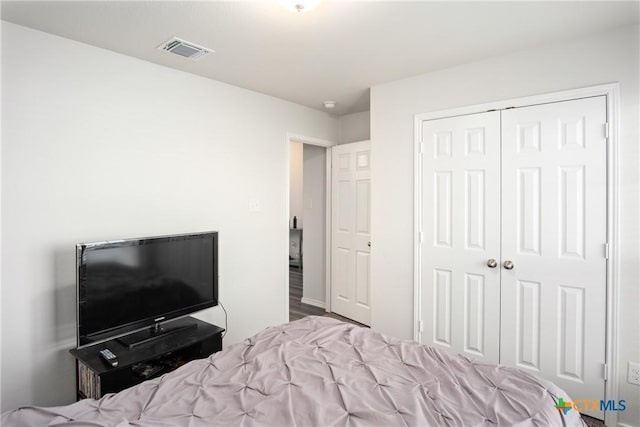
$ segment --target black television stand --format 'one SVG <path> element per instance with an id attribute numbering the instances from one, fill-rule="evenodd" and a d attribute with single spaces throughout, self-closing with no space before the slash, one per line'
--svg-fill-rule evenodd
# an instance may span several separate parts
<path id="1" fill-rule="evenodd" d="M 70 350 L 71 354 L 76 358 L 76 378 L 78 399 L 89 398 L 97 399 L 108 393 L 119 391 L 168 372 L 192 360 L 206 357 L 222 349 L 222 335 L 224 329 L 191 317 L 186 317 L 169 322 L 163 326 L 167 332 L 153 335 L 151 339 L 144 342 L 137 341 L 136 346 L 123 345 L 120 338 L 113 339 Z M 117 367 L 113 367 L 102 359 L 99 352 L 107 347 L 120 359 Z M 149 338 L 150 331 L 144 331 Z"/>
<path id="2" fill-rule="evenodd" d="M 129 348 L 133 348 L 140 345 L 177 333 L 193 328 L 197 328 L 197 323 L 193 322 L 179 325 L 173 325 L 169 322 L 167 326 L 163 327 L 161 323 L 155 323 L 155 325 L 145 330 L 129 334 L 118 338 L 121 343 Z"/>

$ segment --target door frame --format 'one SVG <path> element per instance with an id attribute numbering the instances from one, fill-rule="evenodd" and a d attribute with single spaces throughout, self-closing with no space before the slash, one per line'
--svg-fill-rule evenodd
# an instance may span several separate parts
<path id="1" fill-rule="evenodd" d="M 291 161 L 291 143 L 294 142 L 322 147 L 326 148 L 325 207 L 325 223 L 326 227 L 325 234 L 325 311 L 331 312 L 331 274 L 331 249 L 330 245 L 331 241 L 331 147 L 337 145 L 336 142 L 308 136 L 287 132 L 284 145 L 286 154 L 285 181 L 285 195 L 284 228 L 283 235 L 286 236 L 284 240 L 284 275 L 285 279 L 284 284 L 284 316 L 285 322 L 289 322 L 289 243 L 290 187 Z"/>
<path id="2" fill-rule="evenodd" d="M 612 83 L 486 103 L 414 115 L 414 320 L 413 335 L 415 341 L 421 342 L 422 322 L 421 292 L 420 281 L 422 273 L 421 258 L 422 254 L 421 247 L 423 233 L 422 224 L 422 182 L 423 172 L 421 158 L 425 151 L 421 123 L 425 121 L 485 112 L 491 110 L 500 110 L 512 107 L 520 107 L 565 101 L 596 96 L 606 96 L 606 112 L 608 127 L 606 188 L 607 186 L 607 240 L 609 247 L 609 255 L 607 260 L 606 293 L 607 297 L 606 306 L 605 361 L 607 368 L 605 375 L 605 400 L 618 400 L 618 380 L 620 367 L 618 365 L 618 326 L 620 322 L 618 311 L 619 301 L 619 161 L 618 157 L 620 93 L 619 83 Z M 617 425 L 617 411 L 605 411 L 605 423 L 609 425 Z"/>

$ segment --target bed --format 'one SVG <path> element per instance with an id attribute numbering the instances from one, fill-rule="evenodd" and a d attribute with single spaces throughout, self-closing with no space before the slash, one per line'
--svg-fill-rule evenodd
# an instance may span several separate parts
<path id="1" fill-rule="evenodd" d="M 63 426 L 127 427 L 132 426 L 338 426 L 361 425 L 400 426 L 468 426 L 491 425 L 518 426 L 583 426 L 583 422 L 576 411 L 563 412 L 555 407 L 560 396 L 569 401 L 569 397 L 554 385 L 518 369 L 476 361 L 412 342 L 389 337 L 372 330 L 325 317 L 307 317 L 297 321 L 267 329 L 206 359 L 193 361 L 170 373 L 98 400 L 86 399 L 66 406 L 22 408 L 2 414 L 2 427 Z"/>

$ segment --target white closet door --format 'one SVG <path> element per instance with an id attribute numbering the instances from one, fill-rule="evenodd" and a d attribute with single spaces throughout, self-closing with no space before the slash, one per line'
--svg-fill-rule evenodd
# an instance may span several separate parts
<path id="1" fill-rule="evenodd" d="M 366 325 L 370 325 L 370 243 L 371 239 L 370 220 L 370 172 L 371 156 L 370 141 L 345 144 L 332 147 L 332 226 L 331 311 Z"/>
<path id="2" fill-rule="evenodd" d="M 606 264 L 604 245 L 606 241 L 606 142 L 604 130 L 606 119 L 606 100 L 603 96 L 502 111 L 502 261 L 501 340 L 500 363 L 528 370 L 556 383 L 574 399 L 604 399 L 603 365 L 605 358 Z M 513 263 L 512 270 L 503 268 L 506 261 Z M 592 412 L 588 414 L 602 418 L 602 413 Z"/>
<path id="3" fill-rule="evenodd" d="M 499 357 L 500 299 L 500 245 L 499 236 L 500 212 L 500 112 L 483 113 L 422 122 L 423 168 L 422 187 L 423 195 L 422 220 L 423 238 L 422 251 L 421 300 L 423 327 L 421 342 L 488 361 L 497 362 Z M 493 258 L 498 265 L 491 268 L 486 263 Z"/>

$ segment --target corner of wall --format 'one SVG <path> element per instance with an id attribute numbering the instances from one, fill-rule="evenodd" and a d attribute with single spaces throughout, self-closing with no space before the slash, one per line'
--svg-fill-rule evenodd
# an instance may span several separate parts
<path id="1" fill-rule="evenodd" d="M 343 144 L 371 139 L 370 138 L 370 111 L 365 111 L 363 112 L 354 113 L 341 116 L 338 119 L 338 143 Z"/>

